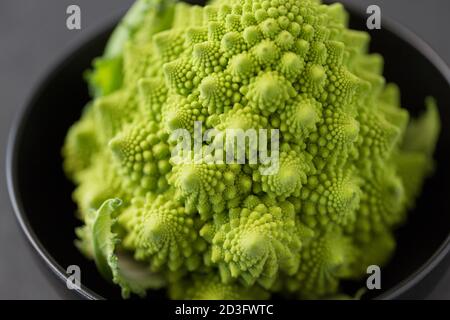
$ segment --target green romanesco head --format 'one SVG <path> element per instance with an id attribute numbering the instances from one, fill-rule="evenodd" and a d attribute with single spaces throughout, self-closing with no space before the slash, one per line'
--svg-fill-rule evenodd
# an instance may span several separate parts
<path id="1" fill-rule="evenodd" d="M 103 275 L 122 287 L 124 297 L 132 293 L 143 295 L 149 289 L 166 288 L 169 297 L 180 299 L 268 299 L 272 293 L 301 298 L 341 297 L 340 280 L 362 278 L 368 265 L 387 263 L 395 247 L 393 230 L 404 221 L 432 167 L 432 154 L 439 130 L 437 108 L 430 99 L 427 113 L 421 119 L 410 121 L 408 112 L 400 107 L 399 90 L 394 84 L 386 84 L 382 74 L 383 59 L 379 54 L 368 54 L 370 38 L 367 33 L 348 29 L 348 15 L 340 4 L 324 5 L 318 0 L 215 0 L 204 7 L 168 0 L 138 0 L 114 32 L 102 57 L 97 59 L 87 76 L 94 96 L 79 121 L 69 130 L 63 151 L 65 172 L 76 185 L 73 197 L 85 225 L 77 229 L 77 245 L 84 254 L 94 259 Z M 190 139 L 197 134 L 195 123 L 201 123 L 200 133 L 213 132 L 224 141 L 231 137 L 230 130 L 256 130 L 255 140 L 248 136 L 249 146 L 236 147 L 234 140 L 221 146 L 217 139 L 203 139 L 198 146 Z M 261 141 L 269 141 L 276 170 L 264 173 L 269 163 L 231 163 L 224 161 L 224 154 L 233 149 L 245 160 L 251 160 L 261 145 Z M 175 161 L 180 136 L 173 138 L 180 129 L 189 136 L 185 141 L 195 151 L 187 153 L 188 163 Z M 277 142 L 263 132 L 259 129 L 278 130 Z M 217 145 L 222 154 L 207 153 Z M 199 153 L 208 155 L 199 160 Z"/>

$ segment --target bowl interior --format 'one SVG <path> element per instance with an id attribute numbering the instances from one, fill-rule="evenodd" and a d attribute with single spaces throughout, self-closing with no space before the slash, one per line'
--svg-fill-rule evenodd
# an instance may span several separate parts
<path id="1" fill-rule="evenodd" d="M 70 265 L 78 265 L 81 269 L 81 281 L 88 288 L 100 296 L 106 298 L 120 298 L 119 289 L 103 280 L 97 271 L 93 262 L 86 260 L 73 245 L 74 228 L 81 224 L 74 216 L 75 206 L 71 199 L 72 185 L 65 177 L 61 167 L 62 160 L 60 152 L 67 130 L 79 117 L 83 107 L 89 99 L 87 88 L 82 76 L 84 71 L 90 67 L 92 59 L 101 54 L 112 27 L 83 44 L 52 71 L 35 94 L 22 118 L 18 128 L 12 155 L 12 180 L 16 199 L 20 206 L 22 218 L 27 222 L 35 237 L 53 259 L 57 268 L 63 271 Z M 398 246 L 396 254 L 390 264 L 383 269 L 382 290 L 370 293 L 372 296 L 391 290 L 423 265 L 446 239 L 449 234 L 450 218 L 450 190 L 449 186 L 450 176 L 450 153 L 445 149 L 450 143 L 450 92 L 448 83 L 436 67 L 411 45 L 386 29 L 371 31 L 372 39 L 371 50 L 382 54 L 385 58 L 385 75 L 388 81 L 393 81 L 399 85 L 402 91 L 402 105 L 414 114 L 422 110 L 425 97 L 432 94 L 438 101 L 442 122 L 442 131 L 435 157 L 437 163 L 436 174 L 428 180 L 415 209 L 410 214 L 408 223 L 397 231 Z M 365 30 L 365 21 L 353 13 L 351 24 L 353 28 Z M 353 289 L 359 285 L 350 285 Z M 160 295 L 154 293 L 152 298 Z"/>

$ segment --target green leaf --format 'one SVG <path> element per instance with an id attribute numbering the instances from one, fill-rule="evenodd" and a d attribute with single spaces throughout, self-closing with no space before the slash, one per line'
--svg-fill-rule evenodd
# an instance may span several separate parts
<path id="1" fill-rule="evenodd" d="M 98 269 L 102 276 L 112 281 L 120 286 L 122 290 L 122 296 L 127 299 L 132 292 L 140 296 L 145 296 L 147 289 L 157 289 L 162 287 L 166 284 L 161 275 L 151 272 L 147 266 L 143 264 L 135 262 L 129 255 L 119 250 L 118 246 L 121 241 L 112 230 L 116 222 L 116 213 L 122 202 L 120 199 L 111 199 L 104 202 L 97 212 L 92 227 L 92 239 L 93 243 L 94 259 Z"/>
<path id="2" fill-rule="evenodd" d="M 122 59 L 121 55 L 116 57 L 104 58 L 98 58 L 94 60 L 93 65 L 94 66 L 93 70 L 86 70 L 85 77 L 89 84 L 90 89 L 91 93 L 94 97 L 98 97 L 110 94 L 121 87 L 123 79 L 122 64 Z"/>
<path id="3" fill-rule="evenodd" d="M 402 150 L 424 153 L 428 156 L 432 156 L 433 154 L 440 131 L 440 118 L 435 98 L 429 97 L 425 100 L 427 109 L 425 113 L 424 113 L 418 118 L 411 121 L 407 129 L 403 143 Z"/>

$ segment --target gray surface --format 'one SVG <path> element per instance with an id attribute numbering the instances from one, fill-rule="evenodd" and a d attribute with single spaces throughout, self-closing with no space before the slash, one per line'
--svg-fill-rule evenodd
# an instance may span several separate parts
<path id="1" fill-rule="evenodd" d="M 4 157 L 8 132 L 14 114 L 23 106 L 24 102 L 43 72 L 71 42 L 87 36 L 110 18 L 125 10 L 133 0 L 0 0 L 0 156 L 0 299 L 59 299 L 57 294 L 43 276 L 35 264 L 13 216 L 6 190 L 4 168 Z M 450 42 L 448 42 L 450 1 L 445 0 L 344 0 L 343 3 L 357 3 L 361 6 L 377 3 L 382 9 L 382 14 L 394 18 L 414 31 L 425 40 L 450 64 Z M 65 10 L 69 4 L 78 4 L 82 11 L 82 31 L 68 31 L 65 26 Z M 434 292 L 430 293 L 430 298 L 443 299 L 450 299 L 450 271 Z"/>

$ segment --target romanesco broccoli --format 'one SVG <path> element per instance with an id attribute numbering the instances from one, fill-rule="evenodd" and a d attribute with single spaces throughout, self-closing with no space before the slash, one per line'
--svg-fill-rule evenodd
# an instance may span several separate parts
<path id="1" fill-rule="evenodd" d="M 171 299 L 267 299 L 273 293 L 300 298 L 340 297 L 340 280 L 361 278 L 369 264 L 385 265 L 395 248 L 393 230 L 403 222 L 432 166 L 432 154 L 439 130 L 438 110 L 432 100 L 427 101 L 428 111 L 421 119 L 410 121 L 408 112 L 400 107 L 399 89 L 393 84 L 386 84 L 382 75 L 383 61 L 381 55 L 368 53 L 370 38 L 367 33 L 348 29 L 348 14 L 340 4 L 324 5 L 318 0 L 214 0 L 204 7 L 168 0 L 138 0 L 111 37 L 103 57 L 97 59 L 87 76 L 94 98 L 68 133 L 63 151 L 65 172 L 76 185 L 73 197 L 84 225 L 76 230 L 78 247 L 87 256 L 94 259 L 101 274 L 121 286 L 124 298 L 131 293 L 144 295 L 146 290 L 165 287 Z M 176 142 L 170 137 L 178 128 L 194 133 L 194 122 L 202 122 L 203 130 L 216 129 L 223 138 L 229 129 L 279 129 L 278 171 L 263 175 L 260 170 L 267 164 L 253 163 L 236 164 L 203 162 L 175 163 L 171 156 Z M 199 149 L 204 151 L 214 143 L 203 142 Z M 253 151 L 251 146 L 243 154 L 249 159 Z"/>

